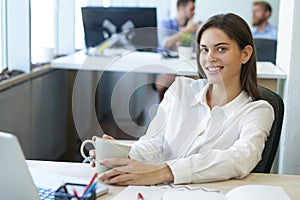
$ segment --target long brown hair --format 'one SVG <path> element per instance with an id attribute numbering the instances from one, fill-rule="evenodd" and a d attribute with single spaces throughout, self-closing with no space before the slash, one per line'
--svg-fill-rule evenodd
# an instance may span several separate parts
<path id="1" fill-rule="evenodd" d="M 242 64 L 241 74 L 240 77 L 240 81 L 242 89 L 246 91 L 250 97 L 254 100 L 258 100 L 263 98 L 259 92 L 257 84 L 256 63 L 256 53 L 255 49 L 254 42 L 251 31 L 246 21 L 237 15 L 230 13 L 226 14 L 222 14 L 213 16 L 201 27 L 197 34 L 196 41 L 197 42 L 196 46 L 196 50 L 197 62 L 199 73 L 201 78 L 207 78 L 202 68 L 199 60 L 200 56 L 200 46 L 199 46 L 202 35 L 204 31 L 210 28 L 216 28 L 221 30 L 231 39 L 237 42 L 238 45 L 241 51 L 243 49 L 248 45 L 251 45 L 253 49 L 253 52 L 249 60 L 244 64 Z"/>

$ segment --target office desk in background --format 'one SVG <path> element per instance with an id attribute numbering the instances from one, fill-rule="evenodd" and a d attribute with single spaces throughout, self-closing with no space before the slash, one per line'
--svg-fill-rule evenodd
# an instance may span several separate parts
<path id="1" fill-rule="evenodd" d="M 142 52 L 130 52 L 130 53 L 115 57 L 91 56 L 86 55 L 84 51 L 80 51 L 73 54 L 56 59 L 51 62 L 51 68 L 74 70 L 83 70 L 100 71 L 123 72 L 129 72 L 144 73 L 155 74 L 166 73 L 179 75 L 186 76 L 197 76 L 197 65 L 195 59 L 188 60 L 184 59 L 172 58 L 163 58 L 160 54 L 156 53 Z M 259 83 L 275 91 L 277 90 L 277 80 L 286 80 L 286 74 L 279 68 L 270 62 L 257 62 L 257 75 Z"/>
<path id="2" fill-rule="evenodd" d="M 98 119 L 106 119 L 106 116 L 112 116 L 112 107 L 118 113 L 114 115 L 114 120 L 123 126 L 124 129 L 131 128 L 132 120 L 137 124 L 140 119 L 147 119 L 146 125 L 150 121 L 147 117 L 151 106 L 159 103 L 158 96 L 156 99 L 157 94 L 152 88 L 152 84 L 155 80 L 155 74 L 175 74 L 181 76 L 198 76 L 196 59 L 187 60 L 179 58 L 163 58 L 159 53 L 141 52 L 134 51 L 115 57 L 91 56 L 86 55 L 84 51 L 80 51 L 73 54 L 55 59 L 51 63 L 51 67 L 60 70 L 67 70 L 72 78 L 67 80 L 73 79 L 73 83 L 69 84 L 69 90 L 71 94 L 74 88 L 78 91 L 78 95 L 69 100 L 73 103 L 79 102 L 75 113 L 81 113 L 77 117 L 82 126 L 80 132 L 87 133 L 92 132 L 99 133 L 98 123 L 90 116 L 96 111 Z M 258 83 L 282 95 L 283 91 L 276 85 L 284 85 L 279 83 L 284 82 L 286 78 L 286 74 L 279 68 L 274 65 L 270 62 L 258 62 L 257 67 Z M 83 77 L 81 82 L 75 86 L 78 81 L 77 77 Z M 135 135 L 138 137 L 145 133 L 141 131 Z M 135 130 L 140 130 L 138 126 Z M 134 138 L 125 138 L 129 140 Z M 94 104 L 90 105 L 92 101 Z M 100 81 L 98 77 L 101 77 Z"/>
<path id="3" fill-rule="evenodd" d="M 278 186 L 282 187 L 292 200 L 296 200 L 300 199 L 300 175 L 288 175 L 266 174 L 261 174 L 253 173 L 245 178 L 240 180 L 236 179 L 229 180 L 209 183 L 197 184 L 193 184 L 193 186 L 203 186 L 203 187 L 219 189 L 221 193 L 225 193 L 234 188 L 238 186 L 250 184 L 256 184 L 267 185 Z M 57 162 L 45 161 L 27 161 L 28 166 L 33 170 L 41 170 L 48 171 L 52 174 L 54 173 L 75 178 L 80 178 L 85 180 L 89 180 L 93 173 L 93 169 L 86 164 L 76 163 Z M 125 188 L 120 186 L 110 186 L 108 193 L 96 199 L 99 200 L 110 200 Z M 40 177 L 35 177 L 35 180 L 42 178 L 46 181 L 46 178 Z"/>

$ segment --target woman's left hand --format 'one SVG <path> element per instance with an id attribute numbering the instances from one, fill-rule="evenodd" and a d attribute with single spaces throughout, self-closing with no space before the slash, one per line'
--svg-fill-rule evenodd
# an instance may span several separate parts
<path id="1" fill-rule="evenodd" d="M 124 158 L 111 158 L 100 161 L 100 165 L 104 165 L 113 168 L 103 173 L 99 176 L 100 180 L 101 180 L 108 184 L 123 185 L 149 185 L 172 181 L 174 180 L 173 174 L 172 174 L 171 170 L 167 164 L 146 164 L 135 160 Z"/>

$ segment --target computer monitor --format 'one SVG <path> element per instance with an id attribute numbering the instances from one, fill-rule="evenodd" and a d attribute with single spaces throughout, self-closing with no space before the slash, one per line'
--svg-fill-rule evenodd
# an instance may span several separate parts
<path id="1" fill-rule="evenodd" d="M 126 39 L 129 44 L 135 47 L 135 49 L 142 50 L 156 49 L 158 44 L 157 39 L 157 29 L 156 8 L 126 7 L 82 7 L 82 13 L 85 36 L 85 43 L 87 48 L 94 47 L 100 44 L 105 40 L 109 38 L 114 35 L 120 36 L 124 44 Z"/>

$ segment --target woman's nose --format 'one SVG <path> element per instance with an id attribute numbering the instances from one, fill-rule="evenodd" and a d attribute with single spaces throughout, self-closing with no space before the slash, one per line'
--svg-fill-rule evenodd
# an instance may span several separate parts
<path id="1" fill-rule="evenodd" d="M 208 57 L 211 62 L 216 61 L 217 58 L 216 57 L 215 53 L 213 51 L 209 51 L 208 53 Z"/>

